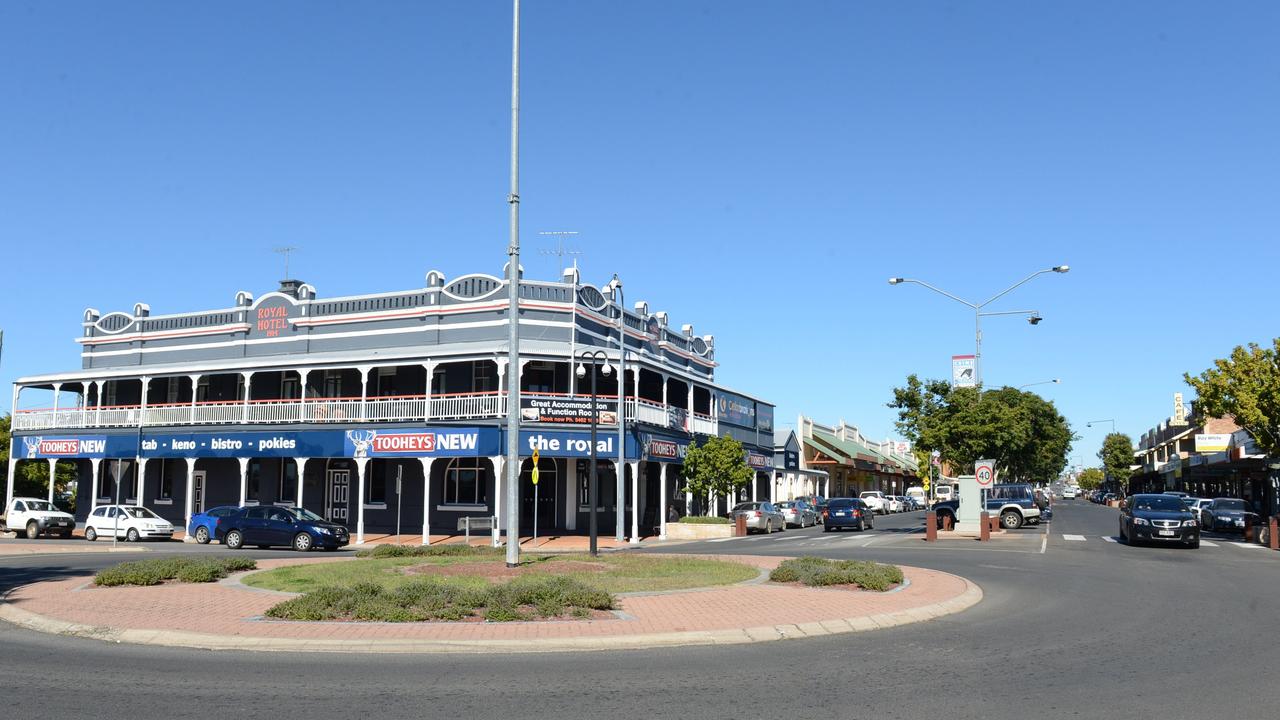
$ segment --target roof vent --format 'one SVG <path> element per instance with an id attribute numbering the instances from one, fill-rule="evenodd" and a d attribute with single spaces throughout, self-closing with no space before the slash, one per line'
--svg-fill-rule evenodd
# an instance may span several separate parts
<path id="1" fill-rule="evenodd" d="M 285 279 L 280 281 L 279 292 L 297 299 L 299 295 L 299 288 L 304 284 L 302 281 L 294 279 Z"/>

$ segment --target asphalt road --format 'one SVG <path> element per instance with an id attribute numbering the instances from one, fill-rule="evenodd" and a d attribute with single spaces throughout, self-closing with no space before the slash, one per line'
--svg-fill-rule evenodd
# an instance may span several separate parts
<path id="1" fill-rule="evenodd" d="M 1280 627 L 1275 598 L 1280 553 L 1238 546 L 1225 537 L 1199 549 L 1132 547 L 1105 540 L 1116 535 L 1116 511 L 1077 501 L 1059 503 L 1055 522 L 1019 531 L 1017 538 L 982 544 L 955 540 L 929 545 L 920 541 L 921 513 L 882 518 L 873 532 L 823 533 L 818 528 L 723 542 L 679 546 L 678 551 L 822 556 L 871 559 L 940 569 L 964 575 L 983 586 L 985 601 L 962 614 L 886 631 L 723 648 L 705 647 L 634 652 L 504 656 L 300 656 L 156 649 L 40 635 L 0 623 L 0 684 L 8 715 L 66 718 L 236 717 L 535 718 L 691 717 L 699 720 L 766 717 L 897 718 L 1165 718 L 1270 716 L 1279 697 L 1269 661 Z M 119 554 L 0 558 L 0 588 L 118 562 Z M 182 552 L 222 552 L 216 548 L 183 546 Z"/>

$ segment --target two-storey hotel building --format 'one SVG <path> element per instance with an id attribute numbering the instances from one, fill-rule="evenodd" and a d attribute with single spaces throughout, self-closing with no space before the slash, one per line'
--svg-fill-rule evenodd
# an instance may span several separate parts
<path id="1" fill-rule="evenodd" d="M 758 484 L 746 495 L 770 496 L 774 406 L 717 384 L 714 337 L 669 327 L 666 312 L 651 312 L 644 301 L 624 309 L 619 290 L 583 284 L 575 267 L 557 281 L 519 281 L 520 368 L 507 367 L 508 282 L 482 273 L 450 279 L 432 270 L 422 288 L 368 295 L 323 298 L 308 284 L 292 280 L 259 297 L 241 290 L 229 308 L 154 316 L 143 302 L 124 312 L 85 311 L 79 339 L 82 369 L 21 378 L 14 383 L 9 496 L 18 462 L 74 462 L 78 475 L 77 514 L 81 520 L 99 503 L 140 503 L 177 524 L 214 505 L 280 504 L 304 507 L 350 528 L 358 544 L 369 534 L 419 526 L 423 537 L 456 531 L 462 517 L 498 517 L 501 526 L 512 509 L 503 507 L 506 388 L 518 382 L 521 411 L 521 528 L 530 528 L 536 513 L 541 533 L 582 531 L 586 526 L 591 380 L 597 388 L 601 527 L 609 531 L 621 510 L 631 535 L 664 534 L 668 512 L 695 512 L 680 480 L 681 460 L 690 444 L 712 435 L 729 434 L 743 443 Z M 602 352 L 611 372 L 578 359 L 593 349 Z M 24 408 L 35 391 L 51 400 L 46 407 Z M 532 452 L 539 450 L 539 482 L 535 500 Z M 617 361 L 624 351 L 621 405 Z M 623 498 L 616 493 L 618 471 L 623 473 Z"/>

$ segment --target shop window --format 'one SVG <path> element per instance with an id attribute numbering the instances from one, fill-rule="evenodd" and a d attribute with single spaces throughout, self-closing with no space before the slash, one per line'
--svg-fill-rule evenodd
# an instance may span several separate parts
<path id="1" fill-rule="evenodd" d="M 369 466 L 366 488 L 366 496 L 364 501 L 366 505 L 386 505 L 386 498 L 387 476 L 392 470 L 392 462 L 373 462 Z"/>
<path id="2" fill-rule="evenodd" d="M 287 459 L 281 459 L 278 477 L 277 498 L 278 502 L 293 502 L 296 498 L 297 485 L 298 481 L 297 472 L 297 463 Z"/>
<path id="3" fill-rule="evenodd" d="M 161 458 L 160 461 L 159 483 L 157 493 L 157 501 L 172 501 L 173 493 L 173 479 L 168 467 L 165 459 Z"/>
<path id="4" fill-rule="evenodd" d="M 597 508 L 612 508 L 616 501 L 616 488 L 615 475 L 612 469 L 612 463 L 602 461 L 598 464 L 597 477 Z M 589 511 L 590 483 L 590 463 L 586 460 L 579 460 L 578 464 L 579 492 L 578 496 L 579 508 L 583 511 Z"/>
<path id="5" fill-rule="evenodd" d="M 487 489 L 486 476 L 487 470 L 479 458 L 456 458 L 450 462 L 445 471 L 444 478 L 443 505 L 487 505 Z"/>
<path id="6" fill-rule="evenodd" d="M 246 492 L 246 502 L 256 504 L 260 501 L 260 496 L 262 467 L 260 461 L 254 460 L 249 463 Z"/>

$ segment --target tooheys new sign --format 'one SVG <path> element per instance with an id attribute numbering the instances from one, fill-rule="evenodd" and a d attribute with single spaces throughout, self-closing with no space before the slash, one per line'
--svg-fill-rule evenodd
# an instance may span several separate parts
<path id="1" fill-rule="evenodd" d="M 498 454 L 500 443 L 497 428 L 424 428 L 411 430 L 349 430 L 344 433 L 344 448 L 350 457 L 476 456 Z"/>
<path id="2" fill-rule="evenodd" d="M 75 437 L 22 437 L 22 459 L 70 457 L 103 457 L 106 449 L 106 436 L 77 436 Z"/>

